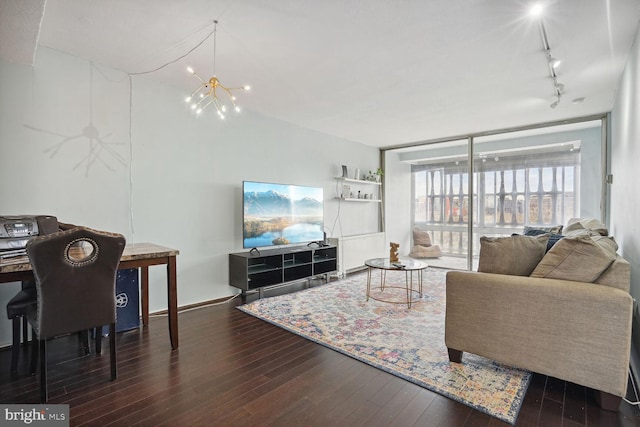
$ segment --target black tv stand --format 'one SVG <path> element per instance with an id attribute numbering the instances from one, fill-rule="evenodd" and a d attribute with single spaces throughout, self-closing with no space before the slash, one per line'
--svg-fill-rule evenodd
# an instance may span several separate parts
<path id="1" fill-rule="evenodd" d="M 310 279 L 316 276 L 325 275 L 328 282 L 330 273 L 337 271 L 337 246 L 328 245 L 317 248 L 306 246 L 296 246 L 259 251 L 255 248 L 247 252 L 233 253 L 229 254 L 229 284 L 242 290 L 243 294 L 257 291 L 262 298 L 264 290 L 270 288 Z"/>
<path id="2" fill-rule="evenodd" d="M 319 248 L 321 248 L 329 246 L 325 241 L 312 241 L 307 244 L 307 246 L 312 247 L 310 246 L 315 245 Z"/>
<path id="3" fill-rule="evenodd" d="M 253 248 L 248 252 L 251 254 L 253 254 L 255 251 L 259 256 L 260 254 L 260 252 L 258 248 L 255 247 Z"/>

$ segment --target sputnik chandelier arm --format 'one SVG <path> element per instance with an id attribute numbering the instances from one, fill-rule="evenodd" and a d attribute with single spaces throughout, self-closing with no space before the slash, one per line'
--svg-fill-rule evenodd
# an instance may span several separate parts
<path id="1" fill-rule="evenodd" d="M 192 74 L 202 83 L 194 90 L 190 96 L 186 98 L 186 102 L 190 104 L 192 110 L 198 115 L 212 103 L 215 107 L 220 118 L 224 120 L 227 109 L 225 103 L 218 95 L 221 92 L 226 97 L 237 113 L 240 109 L 236 102 L 236 98 L 231 91 L 238 90 L 249 90 L 250 86 L 232 87 L 227 87 L 221 84 L 215 73 L 216 60 L 217 28 L 218 21 L 214 20 L 214 47 L 213 70 L 213 76 L 207 80 L 202 79 L 190 66 L 186 69 Z"/>

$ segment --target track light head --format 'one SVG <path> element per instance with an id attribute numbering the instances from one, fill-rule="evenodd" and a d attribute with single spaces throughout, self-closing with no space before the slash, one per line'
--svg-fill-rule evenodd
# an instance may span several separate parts
<path id="1" fill-rule="evenodd" d="M 544 10 L 544 6 L 541 2 L 537 2 L 532 5 L 529 11 L 529 14 L 534 17 L 538 17 L 541 16 Z"/>

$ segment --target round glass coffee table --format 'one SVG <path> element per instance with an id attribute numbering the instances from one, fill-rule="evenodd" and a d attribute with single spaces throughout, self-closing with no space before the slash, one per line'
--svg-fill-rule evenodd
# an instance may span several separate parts
<path id="1" fill-rule="evenodd" d="M 368 268 L 367 287 L 367 301 L 371 298 L 382 302 L 395 303 L 406 303 L 409 310 L 416 296 L 419 298 L 422 296 L 422 272 L 429 266 L 421 261 L 405 258 L 401 258 L 396 262 L 392 262 L 387 258 L 366 259 L 365 264 Z M 372 271 L 375 269 L 380 270 L 381 274 L 380 283 L 380 293 L 383 293 L 386 288 L 399 288 L 406 291 L 406 300 L 402 301 L 394 301 L 377 297 L 371 296 L 371 287 Z M 386 286 L 386 271 L 405 271 L 405 287 L 391 286 Z M 417 272 L 418 289 L 414 291 L 413 286 L 414 279 L 413 276 L 413 272 Z"/>

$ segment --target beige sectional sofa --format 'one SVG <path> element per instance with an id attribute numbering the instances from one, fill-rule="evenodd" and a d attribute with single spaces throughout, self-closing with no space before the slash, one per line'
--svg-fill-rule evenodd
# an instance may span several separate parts
<path id="1" fill-rule="evenodd" d="M 453 271 L 447 272 L 445 341 L 451 362 L 464 362 L 463 352 L 470 352 L 496 361 L 554 377 L 595 389 L 598 402 L 604 409 L 617 410 L 627 387 L 633 301 L 630 295 L 630 265 L 616 253 L 617 246 L 614 239 L 604 235 L 606 230 L 574 228 L 546 251 L 545 235 L 482 239 L 478 272 Z M 540 243 L 545 245 L 540 253 Z"/>

